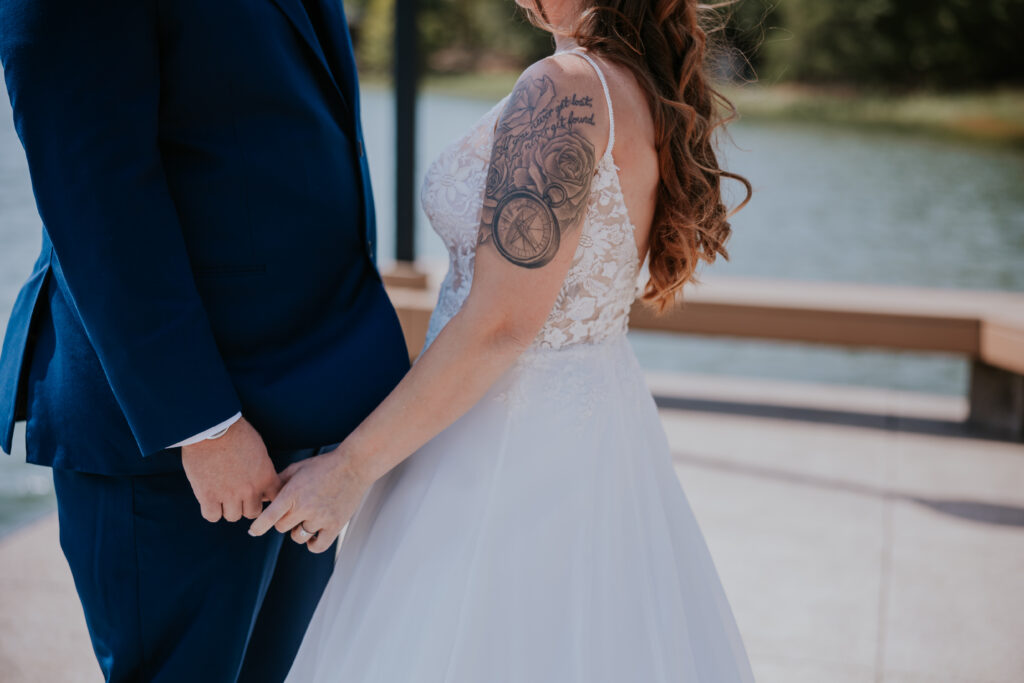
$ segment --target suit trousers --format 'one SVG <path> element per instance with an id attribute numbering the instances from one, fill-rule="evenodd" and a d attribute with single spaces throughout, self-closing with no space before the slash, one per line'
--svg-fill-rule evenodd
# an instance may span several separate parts
<path id="1" fill-rule="evenodd" d="M 280 683 L 286 676 L 333 568 L 335 547 L 316 555 L 274 530 L 257 539 L 246 533 L 251 521 L 209 523 L 203 517 L 184 472 L 130 476 L 109 476 L 53 469 L 58 508 L 61 546 L 71 569 L 97 659 L 107 682 L 202 683 Z M 271 454 L 278 467 L 332 448 L 325 448 Z"/>

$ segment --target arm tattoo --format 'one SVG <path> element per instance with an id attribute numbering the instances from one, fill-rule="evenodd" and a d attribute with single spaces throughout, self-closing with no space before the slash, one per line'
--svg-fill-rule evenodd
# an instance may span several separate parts
<path id="1" fill-rule="evenodd" d="M 595 167 L 595 152 L 592 144 L 579 130 L 583 125 L 595 126 L 592 97 L 558 93 L 551 78 L 543 76 L 525 82 L 516 87 L 497 127 L 486 189 L 478 245 L 493 243 L 502 256 L 514 264 L 529 268 L 538 268 L 550 262 L 557 252 L 562 234 L 577 224 L 586 207 Z"/>

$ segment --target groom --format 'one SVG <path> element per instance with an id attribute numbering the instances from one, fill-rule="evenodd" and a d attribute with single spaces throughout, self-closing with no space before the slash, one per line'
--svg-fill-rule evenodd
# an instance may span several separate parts
<path id="1" fill-rule="evenodd" d="M 374 212 L 360 125 L 357 81 L 348 29 L 339 0 L 0 0 L 0 52 L 19 136 L 25 148 L 43 229 L 41 255 L 15 304 L 0 358 L 0 447 L 10 452 L 14 421 L 26 419 L 28 461 L 53 467 L 62 548 L 70 564 L 97 657 L 108 681 L 282 681 L 331 571 L 333 552 L 315 555 L 278 534 L 251 539 L 245 529 L 280 485 L 276 471 L 341 441 L 395 385 L 409 366 L 404 340 L 374 264 Z"/>

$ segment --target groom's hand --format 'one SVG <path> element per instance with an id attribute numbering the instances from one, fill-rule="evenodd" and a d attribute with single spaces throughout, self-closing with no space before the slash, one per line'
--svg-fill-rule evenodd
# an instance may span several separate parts
<path id="1" fill-rule="evenodd" d="M 274 499 L 282 484 L 260 434 L 242 417 L 233 424 L 222 437 L 182 447 L 182 461 L 185 472 L 200 506 L 202 515 L 207 521 L 216 522 L 222 518 L 234 523 L 243 517 L 255 519 L 261 514 L 263 501 Z"/>

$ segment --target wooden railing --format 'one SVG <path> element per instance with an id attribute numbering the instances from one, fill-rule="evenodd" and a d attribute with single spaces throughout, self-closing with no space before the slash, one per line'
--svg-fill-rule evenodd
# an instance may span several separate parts
<path id="1" fill-rule="evenodd" d="M 848 347 L 861 347 L 955 354 L 967 357 L 971 363 L 968 422 L 981 433 L 1024 441 L 1024 293 L 935 289 L 761 279 L 706 277 L 702 284 L 687 289 L 684 304 L 659 316 L 640 302 L 633 305 L 630 328 L 661 332 L 801 342 Z M 419 354 L 437 294 L 436 289 L 404 272 L 395 277 L 385 276 L 388 291 L 398 311 L 411 353 Z"/>

